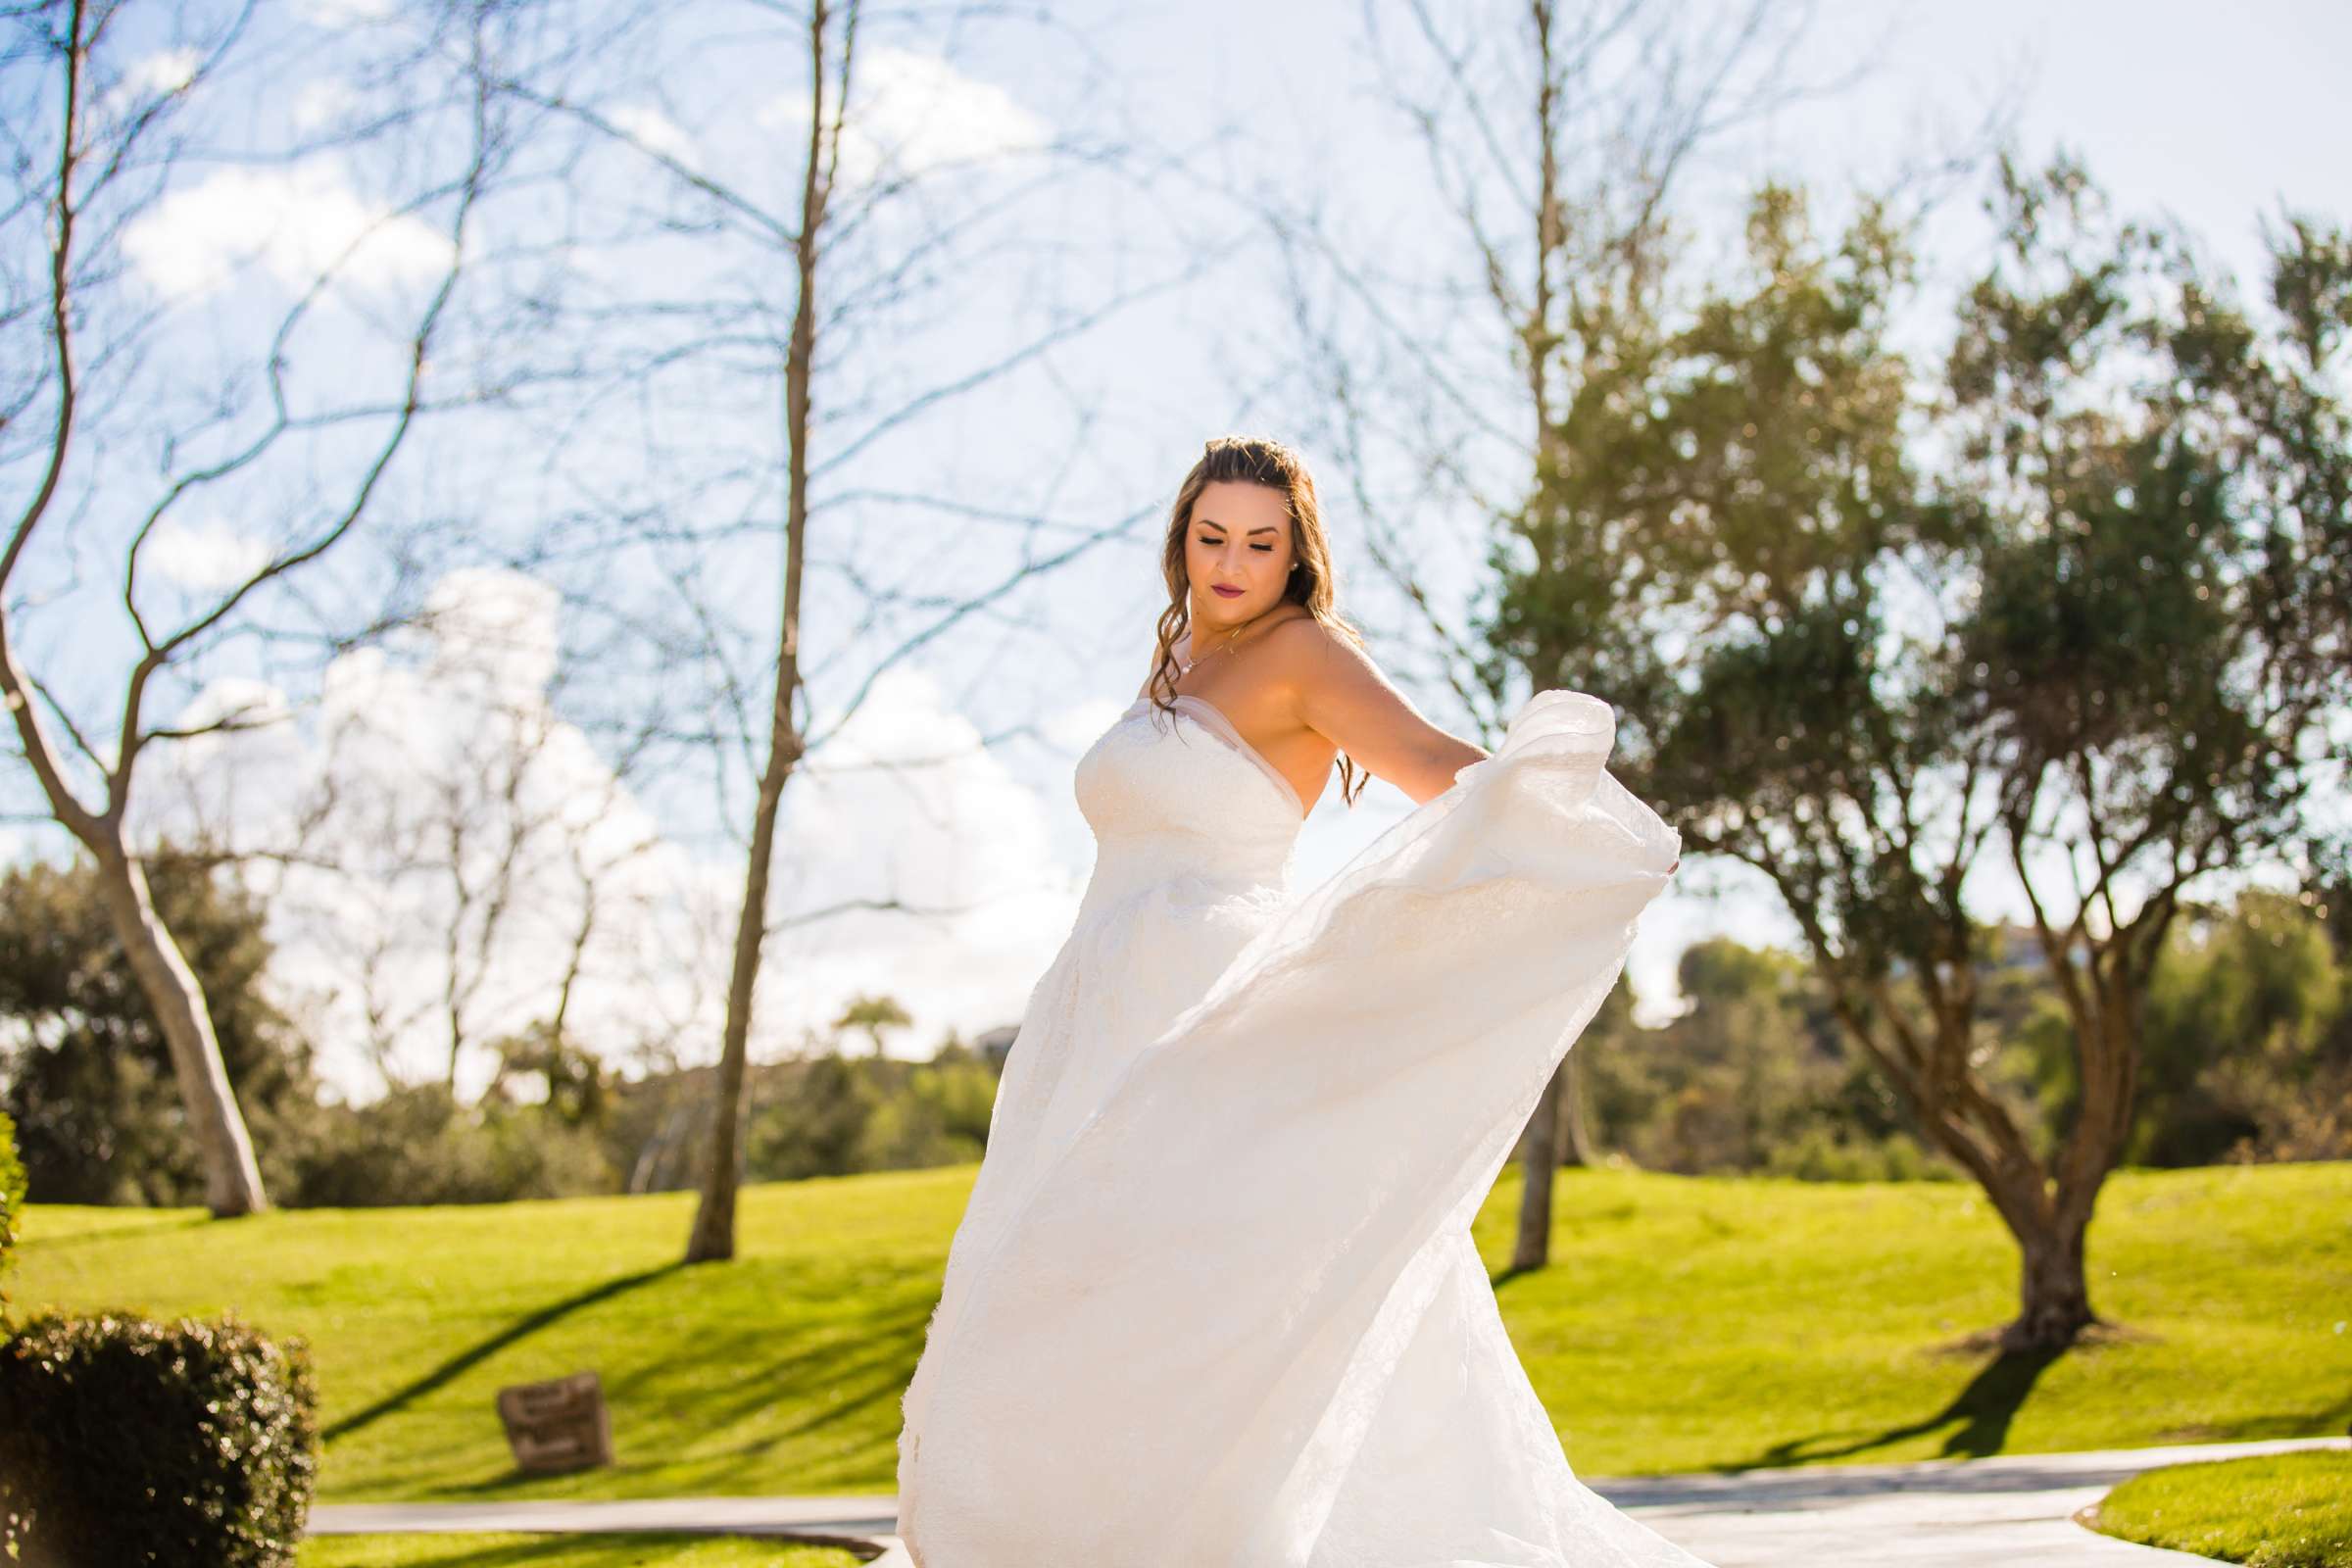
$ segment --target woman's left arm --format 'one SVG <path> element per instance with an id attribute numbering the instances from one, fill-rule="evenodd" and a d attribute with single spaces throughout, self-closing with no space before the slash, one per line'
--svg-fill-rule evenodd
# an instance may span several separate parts
<path id="1" fill-rule="evenodd" d="M 1446 791 L 1460 769 L 1489 756 L 1488 752 L 1430 723 L 1350 640 L 1307 616 L 1281 628 L 1282 670 L 1298 721 L 1334 743 L 1372 774 L 1393 783 L 1418 805 Z"/>
<path id="2" fill-rule="evenodd" d="M 1285 672 L 1298 721 L 1335 743 L 1373 774 L 1395 784 L 1417 804 L 1424 803 L 1450 787 L 1458 770 L 1489 756 L 1486 751 L 1431 724 L 1353 643 L 1307 616 L 1283 629 Z M 1679 856 L 1667 871 L 1679 869 Z"/>

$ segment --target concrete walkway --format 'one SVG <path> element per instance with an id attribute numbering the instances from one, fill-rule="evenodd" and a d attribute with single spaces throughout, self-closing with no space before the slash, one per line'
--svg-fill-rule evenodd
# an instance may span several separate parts
<path id="1" fill-rule="evenodd" d="M 2210 1560 L 2128 1544 L 2077 1525 L 2071 1516 L 2126 1478 L 2162 1465 L 2316 1447 L 2352 1447 L 2352 1439 L 2325 1438 L 2013 1456 L 1902 1464 L 1853 1465 L 1589 1481 L 1592 1489 L 1717 1568 L 2162 1568 Z M 825 1541 L 858 1550 L 881 1568 L 912 1568 L 895 1536 L 895 1497 L 857 1496 L 321 1505 L 311 1510 L 312 1534 L 474 1531 L 551 1532 L 660 1531 L 740 1534 Z"/>
<path id="2" fill-rule="evenodd" d="M 1856 1568 L 2069 1568 L 2073 1565 L 2154 1568 L 2214 1560 L 2127 1544 L 2075 1523 L 2072 1516 L 2127 1478 L 2165 1465 L 2314 1447 L 2352 1447 L 2352 1439 L 2337 1438 L 2023 1455 L 1901 1464 L 1833 1465 L 1739 1473 L 1589 1481 L 1596 1492 L 1717 1568 L 1804 1568 L 1850 1565 Z"/>

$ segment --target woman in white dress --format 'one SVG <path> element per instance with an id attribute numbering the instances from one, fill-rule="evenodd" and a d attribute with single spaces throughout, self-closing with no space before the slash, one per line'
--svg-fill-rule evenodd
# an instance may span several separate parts
<path id="1" fill-rule="evenodd" d="M 1605 771 L 1614 714 L 1596 698 L 1555 689 L 1529 698 L 1493 756 L 1433 726 L 1384 679 L 1335 610 L 1330 555 L 1311 481 L 1295 454 L 1267 440 L 1213 440 L 1176 497 L 1162 555 L 1170 601 L 1144 691 L 1076 764 L 1075 795 L 1097 841 L 1097 858 L 1069 937 L 1033 990 L 997 1097 L 988 1145 L 905 1404 L 899 1467 L 900 1532 L 921 1568 L 1706 1568 L 1581 1485 L 1510 1345 L 1468 1227 L 1552 1071 L 1617 978 L 1641 913 L 1678 865 L 1679 836 Z M 1345 799 L 1377 773 L 1417 805 L 1335 875 L 1303 892 L 1288 887 L 1294 843 L 1336 759 Z"/>

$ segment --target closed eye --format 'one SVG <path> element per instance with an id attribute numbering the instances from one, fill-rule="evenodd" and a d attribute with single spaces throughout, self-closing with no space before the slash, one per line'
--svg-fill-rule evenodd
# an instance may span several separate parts
<path id="1" fill-rule="evenodd" d="M 1224 542 L 1220 537 L 1204 534 L 1198 537 L 1200 543 L 1213 547 Z M 1256 553 L 1273 553 L 1275 545 L 1260 543 L 1250 546 Z"/>

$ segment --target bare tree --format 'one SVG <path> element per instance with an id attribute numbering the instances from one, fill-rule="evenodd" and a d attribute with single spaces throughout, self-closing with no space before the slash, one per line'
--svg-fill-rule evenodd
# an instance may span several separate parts
<path id="1" fill-rule="evenodd" d="M 0 693 L 46 813 L 95 858 L 124 952 L 167 1038 L 215 1215 L 251 1213 L 269 1204 L 198 983 L 155 908 L 126 820 L 138 762 L 154 746 L 253 728 L 267 717 L 239 704 L 201 723 L 155 720 L 162 685 L 239 638 L 266 639 L 304 608 L 299 585 L 382 509 L 388 472 L 426 416 L 458 396 L 428 372 L 465 272 L 474 216 L 505 153 L 505 128 L 488 94 L 452 85 L 443 65 L 492 48 L 499 8 L 482 7 L 418 48 L 407 120 L 458 147 L 455 167 L 358 228 L 246 347 L 248 359 L 221 370 L 216 395 L 184 401 L 188 363 L 166 336 L 174 315 L 139 277 L 143 226 L 180 197 L 197 108 L 248 90 L 259 50 L 253 7 L 234 8 L 211 32 L 189 39 L 173 7 L 60 0 L 11 9 L 0 88 L 6 92 L 15 188 L 1 220 L 10 268 L 0 332 L 26 374 L 10 407 L 0 471 L 24 483 L 0 561 Z M 368 353 L 353 341 L 318 346 L 318 318 L 371 239 L 394 225 L 411 242 L 438 233 L 420 298 L 393 338 L 388 387 L 369 387 Z M 207 560 L 186 600 L 151 588 L 156 559 L 198 503 L 279 518 L 278 537 L 253 562 Z M 77 715 L 68 678 L 88 682 L 108 655 L 108 638 L 89 615 L 81 574 L 110 552 L 119 561 L 119 600 L 129 639 L 113 734 Z M 158 469 L 141 498 L 130 454 L 114 441 L 155 452 Z M 131 53 L 159 32 L 187 42 L 160 53 Z M 56 601 L 71 617 L 61 644 L 46 610 Z"/>
<path id="2" fill-rule="evenodd" d="M 827 248 L 825 232 L 841 183 L 842 147 L 851 95 L 859 5 L 848 0 L 839 13 L 837 48 L 828 49 L 836 16 L 826 0 L 816 0 L 809 10 L 807 33 L 810 87 L 798 219 L 792 229 L 792 259 L 797 287 L 783 372 L 786 430 L 786 507 L 781 616 L 765 740 L 766 752 L 755 798 L 743 900 L 732 959 L 708 1159 L 686 1255 L 689 1262 L 724 1259 L 734 1254 L 736 1200 L 741 1171 L 740 1134 L 753 1004 L 767 922 L 776 825 L 784 788 L 809 746 L 793 710 L 803 681 L 802 604 L 811 508 L 810 413 L 820 313 L 819 267 Z M 906 652 L 979 609 L 977 601 L 949 607 Z"/>
<path id="3" fill-rule="evenodd" d="M 784 578 L 766 759 L 759 778 L 741 913 L 732 960 L 709 1161 L 686 1252 L 688 1262 L 729 1258 L 734 1253 L 736 1198 L 740 1172 L 739 1137 L 753 1000 L 766 919 L 776 822 L 784 785 L 803 754 L 803 738 L 793 716 L 793 698 L 801 677 L 801 610 L 809 508 L 808 432 L 816 328 L 819 236 L 838 178 L 842 132 L 854 61 L 858 4 L 849 0 L 841 20 L 838 66 L 827 67 L 829 9 L 824 0 L 814 0 L 808 14 L 808 60 L 811 87 L 801 206 L 792 247 L 798 286 L 785 368 L 788 477 Z"/>
<path id="4" fill-rule="evenodd" d="M 1268 214 L 1284 252 L 1292 313 L 1341 470 L 1348 475 L 1374 565 L 1399 596 L 1398 662 L 1417 676 L 1446 686 L 1491 742 L 1523 676 L 1491 654 L 1474 624 L 1476 587 L 1430 571 L 1435 563 L 1477 560 L 1474 538 L 1447 552 L 1426 544 L 1449 515 L 1491 535 L 1567 460 L 1556 438 L 1558 416 L 1581 384 L 1608 368 L 1630 329 L 1656 311 L 1668 270 L 1670 233 L 1694 166 L 1728 137 L 1796 99 L 1835 87 L 1798 70 L 1796 53 L 1812 33 L 1812 5 L 1744 0 L 1695 10 L 1652 0 L 1528 0 L 1508 6 L 1509 20 L 1456 14 L 1414 0 L 1400 8 L 1367 3 L 1364 22 L 1385 94 L 1425 151 L 1434 197 L 1454 223 L 1438 277 L 1388 265 L 1323 209 L 1271 202 Z M 1553 1169 L 1592 1157 L 1582 1118 L 1582 1055 L 1568 1053 L 1519 1142 L 1526 1175 L 1513 1268 L 1540 1268 L 1548 1257 Z M 1383 467 L 1410 473 L 1402 493 L 1382 491 Z"/>
<path id="5" fill-rule="evenodd" d="M 1153 172 L 1123 141 L 1024 123 L 991 88 L 981 95 L 1005 124 L 959 124 L 939 101 L 956 38 L 1001 14 L 960 5 L 881 14 L 921 48 L 888 46 L 856 0 L 795 8 L 749 0 L 737 7 L 635 12 L 646 43 L 631 57 L 566 55 L 564 69 L 517 72 L 500 89 L 575 126 L 580 165 L 611 157 L 630 166 L 622 196 L 578 220 L 615 260 L 570 318 L 595 345 L 602 395 L 551 421 L 542 462 L 574 495 L 583 555 L 622 538 L 653 572 L 581 585 L 590 612 L 648 628 L 664 670 L 684 672 L 688 695 L 668 692 L 668 745 L 704 755 L 745 869 L 733 923 L 700 1202 L 686 1250 L 690 1261 L 732 1256 L 744 1094 L 770 934 L 858 910 L 948 918 L 963 908 L 883 895 L 792 909 L 790 868 L 776 865 L 787 790 L 894 671 L 935 659 L 962 638 L 1037 639 L 1025 595 L 1106 544 L 1132 537 L 1155 504 L 1064 514 L 1054 500 L 1084 459 L 1090 400 L 1060 376 L 1055 357 L 1117 315 L 1197 279 L 1222 247 L 1184 244 L 1163 269 L 1085 270 L 1066 220 L 1026 217 L 1080 177 L 1149 198 Z M 1062 444 L 1042 433 L 1018 482 L 1038 499 L 980 502 L 929 477 L 928 429 L 945 429 L 1022 377 L 1067 403 L 1076 432 Z M 662 90 L 677 79 L 712 80 L 772 49 L 791 70 L 754 73 L 769 99 L 701 121 Z M 788 139 L 744 150 L 727 145 L 746 121 Z M 951 355 L 945 342 L 976 323 L 989 328 L 985 348 Z M 616 434 L 629 448 L 628 471 L 609 474 L 597 459 Z M 652 582 L 668 607 L 616 602 Z M 1059 25 L 1044 15 L 1019 22 L 1053 35 Z M 828 620 L 822 640 L 811 639 L 809 609 Z"/>
<path id="6" fill-rule="evenodd" d="M 356 1006 L 360 1035 L 378 1074 L 391 1088 L 418 1082 L 418 1047 L 437 1042 L 440 1079 L 456 1095 L 463 1063 L 501 1037 L 543 1023 L 561 1049 L 584 979 L 603 956 L 614 920 L 662 918 L 672 891 L 643 874 L 663 837 L 628 798 L 643 739 L 590 760 L 586 740 L 560 716 L 567 679 L 560 674 L 548 688 L 514 686 L 485 666 L 502 657 L 495 645 L 460 655 L 475 667 L 443 671 L 420 691 L 437 723 L 431 737 L 416 735 L 412 711 L 345 702 L 322 726 L 316 770 L 287 809 L 288 824 L 206 823 L 197 836 L 224 861 L 277 866 L 276 900 L 289 906 L 332 977 L 324 982 Z"/>

